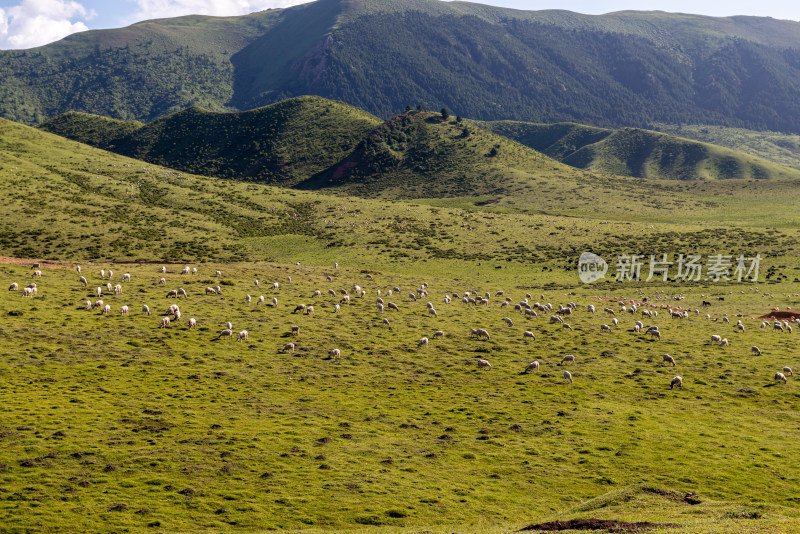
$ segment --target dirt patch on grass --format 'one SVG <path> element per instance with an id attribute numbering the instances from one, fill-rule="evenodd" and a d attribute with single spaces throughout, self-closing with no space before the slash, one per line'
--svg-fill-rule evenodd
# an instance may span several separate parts
<path id="1" fill-rule="evenodd" d="M 553 531 L 576 530 L 602 530 L 612 532 L 642 532 L 656 528 L 677 528 L 681 525 L 667 523 L 637 522 L 628 523 L 615 520 L 609 520 L 588 518 L 586 519 L 574 519 L 567 521 L 553 521 L 545 523 L 535 524 L 524 527 L 519 531 Z"/>
<path id="2" fill-rule="evenodd" d="M 768 314 L 759 317 L 759 319 L 770 319 L 789 320 L 793 320 L 800 317 L 800 312 L 788 311 L 773 311 Z"/>
<path id="3" fill-rule="evenodd" d="M 41 268 L 61 268 L 66 265 L 63 263 L 38 259 L 20 258 L 0 256 L 0 264 L 26 265 L 31 266 L 35 263 L 39 263 Z"/>

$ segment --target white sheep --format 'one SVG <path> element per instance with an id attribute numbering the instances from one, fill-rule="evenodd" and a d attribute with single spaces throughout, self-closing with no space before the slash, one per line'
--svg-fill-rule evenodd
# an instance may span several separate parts
<path id="1" fill-rule="evenodd" d="M 196 319 L 194 318 L 190 318 L 188 322 L 188 328 L 191 329 L 195 328 L 197 324 Z"/>
<path id="2" fill-rule="evenodd" d="M 127 305 L 123 305 L 121 308 L 121 315 L 126 316 L 129 314 L 129 308 Z"/>
<path id="3" fill-rule="evenodd" d="M 349 295 L 345 295 L 341 298 L 340 303 L 345 304 L 349 304 L 350 302 L 350 297 Z"/>
<path id="4" fill-rule="evenodd" d="M 124 273 L 122 278 L 122 282 L 130 282 L 131 278 L 131 277 L 130 273 Z"/>
<path id="5" fill-rule="evenodd" d="M 287 352 L 294 353 L 296 347 L 295 343 L 286 343 L 283 348 L 283 352 Z"/>
<path id="6" fill-rule="evenodd" d="M 573 379 L 572 375 L 569 371 L 565 370 L 563 373 L 563 375 L 564 379 L 569 381 L 569 383 L 573 383 Z"/>
<path id="7" fill-rule="evenodd" d="M 611 330 L 612 330 L 610 326 L 606 324 L 600 324 L 601 332 L 606 331 L 611 332 Z"/>
<path id="8" fill-rule="evenodd" d="M 751 348 L 751 352 L 758 356 L 760 356 L 762 353 L 759 347 L 755 346 L 752 346 Z"/>
<path id="9" fill-rule="evenodd" d="M 166 266 L 161 266 L 159 270 L 163 275 L 164 272 L 165 274 L 167 270 Z"/>
<path id="10" fill-rule="evenodd" d="M 278 299 L 274 297 L 272 299 L 272 304 L 274 308 L 277 308 L 278 306 Z"/>
<path id="11" fill-rule="evenodd" d="M 87 300 L 84 306 L 85 308 L 85 309 L 89 310 L 92 309 L 93 305 L 93 303 L 89 300 Z"/>
<path id="12" fill-rule="evenodd" d="M 76 270 L 78 274 L 82 274 L 81 273 L 82 270 L 80 265 L 76 265 Z"/>
<path id="13" fill-rule="evenodd" d="M 216 295 L 221 295 L 222 291 L 221 287 L 219 285 L 214 288 L 214 290 Z"/>
<path id="14" fill-rule="evenodd" d="M 176 290 L 170 290 L 166 295 L 165 299 L 166 298 L 178 298 L 178 291 Z"/>
<path id="15" fill-rule="evenodd" d="M 562 323 L 562 330 L 568 330 L 572 331 L 573 330 L 571 326 L 567 323 Z"/>
<path id="16" fill-rule="evenodd" d="M 341 354 L 340 349 L 336 348 L 333 348 L 329 353 L 329 358 L 332 359 L 336 359 L 336 360 L 340 359 Z"/>
<path id="17" fill-rule="evenodd" d="M 429 340 L 427 337 L 423 337 L 419 340 L 418 344 L 418 348 L 423 347 L 427 347 L 429 342 Z"/>
<path id="18" fill-rule="evenodd" d="M 33 297 L 35 288 L 25 287 L 22 292 L 22 296 L 25 297 Z"/>
<path id="19" fill-rule="evenodd" d="M 271 289 L 278 290 L 280 287 L 278 282 L 274 282 Z"/>
<path id="20" fill-rule="evenodd" d="M 98 300 L 93 304 L 93 308 L 101 308 L 104 306 L 104 302 L 102 300 Z"/>
<path id="21" fill-rule="evenodd" d="M 186 267 L 185 265 L 180 274 L 182 275 L 186 275 L 190 273 L 190 267 L 187 265 Z"/>
<path id="22" fill-rule="evenodd" d="M 612 323 L 615 327 L 618 326 L 618 321 L 616 317 L 615 317 L 613 318 L 612 319 Z"/>
<path id="23" fill-rule="evenodd" d="M 170 324 L 171 322 L 169 317 L 162 317 L 160 324 L 160 328 L 166 328 L 170 327 Z"/>
<path id="24" fill-rule="evenodd" d="M 151 314 L 151 312 L 148 305 L 146 305 L 146 304 L 142 306 L 142 311 L 145 315 L 150 316 Z"/>
<path id="25" fill-rule="evenodd" d="M 390 327 L 391 327 L 390 321 L 386 318 L 382 318 L 384 319 L 382 321 L 385 326 Z"/>
<path id="26" fill-rule="evenodd" d="M 788 382 L 787 381 L 786 377 L 783 373 L 779 372 L 776 372 L 774 376 L 774 380 L 775 382 L 782 381 L 784 384 Z"/>
<path id="27" fill-rule="evenodd" d="M 527 373 L 533 371 L 538 371 L 540 367 L 540 365 L 538 361 L 533 361 L 525 368 L 525 372 Z"/>
<path id="28" fill-rule="evenodd" d="M 80 276 L 79 279 L 79 281 L 83 287 L 87 287 L 88 286 L 88 282 L 86 278 L 82 276 Z"/>
<path id="29" fill-rule="evenodd" d="M 429 315 L 433 317 L 438 318 L 438 314 L 435 309 L 431 307 L 428 310 Z"/>
<path id="30" fill-rule="evenodd" d="M 486 340 L 490 340 L 490 336 L 487 330 L 483 329 L 475 329 L 475 334 L 478 339 L 485 338 Z"/>
<path id="31" fill-rule="evenodd" d="M 301 312 L 301 313 L 305 312 L 306 308 L 306 305 L 304 304 L 298 304 L 292 313 Z"/>
<path id="32" fill-rule="evenodd" d="M 33 272 L 32 277 L 41 278 L 42 276 L 42 272 L 41 270 L 37 270 Z"/>
<path id="33" fill-rule="evenodd" d="M 720 346 L 724 346 L 725 347 L 729 346 L 729 342 L 727 338 L 723 338 L 720 342 Z"/>
<path id="34" fill-rule="evenodd" d="M 123 289 L 121 285 L 120 284 L 116 284 L 114 287 L 114 293 L 117 295 L 121 294 Z"/>
<path id="35" fill-rule="evenodd" d="M 166 280 L 165 278 L 161 278 L 158 283 L 158 284 L 162 286 L 166 285 Z"/>
<path id="36" fill-rule="evenodd" d="M 100 277 L 101 279 L 105 277 L 105 271 L 106 270 L 102 269 L 100 271 Z"/>
<path id="37" fill-rule="evenodd" d="M 18 283 L 14 282 L 12 282 L 8 290 L 11 291 L 17 291 L 19 287 Z"/>
<path id="38" fill-rule="evenodd" d="M 308 315 L 310 315 L 314 313 L 314 307 L 310 305 L 308 306 L 307 307 L 305 313 Z"/>
<path id="39" fill-rule="evenodd" d="M 512 327 L 513 326 L 513 322 L 509 317 L 505 317 L 503 320 L 507 325 L 508 327 Z"/>
<path id="40" fill-rule="evenodd" d="M 444 331 L 440 330 L 439 330 L 435 332 L 432 337 L 433 339 L 442 338 L 443 340 L 444 335 Z"/>
<path id="41" fill-rule="evenodd" d="M 384 311 L 384 304 L 379 302 L 376 305 L 379 313 L 383 313 Z"/>
<path id="42" fill-rule="evenodd" d="M 192 275 L 197 274 L 198 271 L 196 267 L 193 267 L 192 270 Z"/>
<path id="43" fill-rule="evenodd" d="M 109 292 L 113 290 L 113 287 L 111 283 L 110 282 L 106 284 L 107 291 L 109 291 Z"/>
<path id="44" fill-rule="evenodd" d="M 184 299 L 188 299 L 188 295 L 185 289 L 181 288 L 180 288 L 177 290 L 179 298 L 180 297 L 182 296 Z"/>
<path id="45" fill-rule="evenodd" d="M 721 342 L 722 339 L 720 335 L 712 335 L 711 338 L 711 344 L 713 345 Z"/>
<path id="46" fill-rule="evenodd" d="M 206 287 L 205 290 L 205 295 L 216 295 L 216 292 L 214 288 L 210 287 Z M 177 296 L 177 291 L 176 294 Z"/>
<path id="47" fill-rule="evenodd" d="M 318 298 L 322 297 L 322 294 L 320 290 L 315 290 L 312 297 L 314 298 Z"/>
<path id="48" fill-rule="evenodd" d="M 483 359 L 479 359 L 477 363 L 478 368 L 481 369 L 491 370 L 492 366 L 488 360 Z"/>
<path id="49" fill-rule="evenodd" d="M 175 310 L 174 315 L 174 319 L 175 321 L 179 321 L 181 317 L 181 313 L 180 310 Z"/>
<path id="50" fill-rule="evenodd" d="M 110 315 L 111 311 L 111 307 L 110 304 L 106 304 L 103 309 L 102 312 L 103 315 Z"/>
<path id="51" fill-rule="evenodd" d="M 247 294 L 245 297 L 245 300 L 247 304 L 250 304 L 252 299 L 251 295 Z"/>
<path id="52" fill-rule="evenodd" d="M 98 298 L 101 296 L 102 296 L 102 287 L 98 286 L 95 291 L 95 293 Z"/>
<path id="53" fill-rule="evenodd" d="M 570 354 L 568 354 L 563 357 L 559 365 L 563 365 L 566 363 L 570 362 L 575 363 L 575 356 Z"/>
<path id="54" fill-rule="evenodd" d="M 291 335 L 298 336 L 299 336 L 300 330 L 300 326 L 296 326 L 296 325 L 291 327 Z"/>
<path id="55" fill-rule="evenodd" d="M 233 335 L 233 331 L 229 328 L 221 331 L 218 337 L 218 339 L 222 337 L 226 337 L 227 338 L 232 339 Z"/>
<path id="56" fill-rule="evenodd" d="M 531 340 L 535 340 L 536 339 L 534 333 L 530 331 L 524 331 L 523 334 L 523 340 L 527 340 L 529 337 Z"/>
<path id="57" fill-rule="evenodd" d="M 248 338 L 249 334 L 247 330 L 243 330 L 238 333 L 238 335 L 236 341 L 239 342 L 248 340 Z"/>
<path id="58" fill-rule="evenodd" d="M 222 276 L 222 272 L 220 270 L 216 270 L 215 275 L 217 276 L 215 277 L 221 278 Z"/>
<path id="59" fill-rule="evenodd" d="M 111 270 L 109 270 L 108 273 L 108 278 L 111 279 L 113 275 L 113 271 Z"/>
<path id="60" fill-rule="evenodd" d="M 789 367 L 783 367 L 782 370 L 782 372 L 790 376 L 793 376 L 793 372 L 791 368 Z"/>
<path id="61" fill-rule="evenodd" d="M 261 295 L 258 299 L 256 303 L 256 305 L 262 304 L 265 303 L 265 296 L 263 295 Z"/>
<path id="62" fill-rule="evenodd" d="M 682 377 L 680 376 L 676 376 L 671 380 L 670 385 L 670 389 L 673 389 L 674 387 L 678 387 L 682 388 Z"/>
<path id="63" fill-rule="evenodd" d="M 390 310 L 399 311 L 399 310 L 398 306 L 394 303 L 390 302 L 387 303 L 387 308 Z"/>
<path id="64" fill-rule="evenodd" d="M 672 366 L 676 366 L 676 363 L 673 357 L 668 354 L 664 354 L 662 357 L 663 361 L 663 363 L 668 363 L 672 365 Z"/>

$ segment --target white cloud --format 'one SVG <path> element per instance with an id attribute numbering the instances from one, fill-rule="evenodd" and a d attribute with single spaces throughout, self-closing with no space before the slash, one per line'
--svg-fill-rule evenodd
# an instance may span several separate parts
<path id="1" fill-rule="evenodd" d="M 89 20 L 94 16 L 94 12 L 86 9 L 82 4 L 72 0 L 23 0 L 20 4 L 4 9 L 0 9 L 0 49 L 21 48 L 29 48 L 39 46 L 63 38 L 70 34 L 89 29 L 82 20 Z M 74 22 L 73 19 L 83 19 Z"/>
<path id="2" fill-rule="evenodd" d="M 141 20 L 157 18 L 166 18 L 194 14 L 218 16 L 238 16 L 272 8 L 283 8 L 308 2 L 312 0 L 134 0 L 138 8 L 137 12 L 133 15 L 132 20 Z"/>

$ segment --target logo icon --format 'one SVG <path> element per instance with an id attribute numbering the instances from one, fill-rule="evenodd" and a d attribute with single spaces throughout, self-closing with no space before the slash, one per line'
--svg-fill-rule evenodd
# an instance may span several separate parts
<path id="1" fill-rule="evenodd" d="M 579 257 L 578 268 L 579 276 L 581 281 L 587 284 L 595 282 L 605 277 L 605 275 L 608 270 L 608 264 L 599 256 L 590 252 L 585 252 Z"/>

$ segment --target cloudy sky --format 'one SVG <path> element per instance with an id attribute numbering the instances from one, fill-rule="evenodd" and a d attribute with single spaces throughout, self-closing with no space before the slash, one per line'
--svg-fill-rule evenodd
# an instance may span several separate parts
<path id="1" fill-rule="evenodd" d="M 27 48 L 43 45 L 79 31 L 120 27 L 142 20 L 191 14 L 224 15 L 241 15 L 269 8 L 284 7 L 304 3 L 308 0 L 73 0 L 0 0 L 0 49 Z M 744 15 L 767 16 L 775 18 L 800 21 L 800 0 L 763 0 L 756 2 L 740 0 L 483 0 L 480 3 L 530 10 L 560 8 L 582 13 L 597 14 L 629 9 L 695 13 L 716 16 Z"/>

